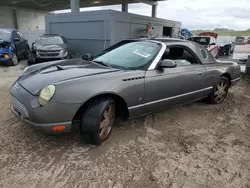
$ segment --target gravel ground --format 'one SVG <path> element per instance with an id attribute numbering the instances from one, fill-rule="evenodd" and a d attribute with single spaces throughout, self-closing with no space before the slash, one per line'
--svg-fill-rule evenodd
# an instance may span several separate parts
<path id="1" fill-rule="evenodd" d="M 159 113 L 117 124 L 110 139 L 100 147 L 95 148 L 81 143 L 79 135 L 71 135 L 56 137 L 47 136 L 35 131 L 12 115 L 9 109 L 9 95 L 8 91 L 12 84 L 20 73 L 22 64 L 15 67 L 0 67 L 0 160 L 0 188 L 57 188 L 61 187 L 78 188 L 83 187 L 98 188 L 109 187 L 120 188 L 124 187 L 141 188 L 233 188 L 250 188 L 250 84 L 244 79 L 236 86 L 230 90 L 227 100 L 222 105 L 209 105 L 203 102 L 175 108 Z"/>

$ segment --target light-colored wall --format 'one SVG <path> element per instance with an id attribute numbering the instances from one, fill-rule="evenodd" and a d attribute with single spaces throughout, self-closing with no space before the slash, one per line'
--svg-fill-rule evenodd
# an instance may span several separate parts
<path id="1" fill-rule="evenodd" d="M 14 28 L 15 26 L 13 16 L 12 10 L 8 8 L 4 7 L 0 7 L 0 28 Z"/>
<path id="2" fill-rule="evenodd" d="M 49 14 L 46 12 L 36 11 L 38 10 L 23 9 L 17 8 L 16 11 L 16 18 L 18 29 L 24 31 L 30 31 L 41 30 L 45 30 L 45 15 Z M 13 9 L 9 7 L 0 7 L 0 28 L 15 28 L 15 18 L 13 13 Z"/>

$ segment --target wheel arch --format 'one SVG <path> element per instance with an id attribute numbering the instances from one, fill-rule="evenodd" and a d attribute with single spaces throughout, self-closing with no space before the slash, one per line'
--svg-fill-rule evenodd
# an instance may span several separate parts
<path id="1" fill-rule="evenodd" d="M 128 119 L 129 115 L 129 112 L 128 107 L 126 102 L 122 97 L 115 93 L 102 93 L 94 96 L 85 101 L 77 111 L 75 115 L 74 116 L 73 120 L 81 120 L 82 114 L 88 105 L 91 101 L 101 97 L 104 98 L 111 98 L 116 101 L 116 113 L 118 118 L 124 119 Z"/>
<path id="2" fill-rule="evenodd" d="M 225 77 L 229 80 L 229 85 L 231 85 L 231 82 L 232 78 L 230 74 L 226 72 L 227 73 L 223 73 L 220 77 L 224 76 Z"/>

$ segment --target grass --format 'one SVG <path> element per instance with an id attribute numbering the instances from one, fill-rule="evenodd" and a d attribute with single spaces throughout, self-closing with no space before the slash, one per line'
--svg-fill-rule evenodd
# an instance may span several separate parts
<path id="1" fill-rule="evenodd" d="M 250 30 L 241 31 L 231 30 L 214 31 L 212 31 L 214 30 L 196 30 L 191 32 L 196 35 L 202 32 L 212 32 L 216 33 L 220 36 L 250 36 Z"/>

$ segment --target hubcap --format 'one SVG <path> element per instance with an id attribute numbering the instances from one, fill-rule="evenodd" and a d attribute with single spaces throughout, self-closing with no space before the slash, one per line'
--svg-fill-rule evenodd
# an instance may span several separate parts
<path id="1" fill-rule="evenodd" d="M 216 86 L 215 93 L 214 91 L 215 101 L 219 103 L 223 101 L 225 99 L 227 92 L 227 85 L 226 81 L 222 80 L 224 81 L 219 82 Z"/>
<path id="2" fill-rule="evenodd" d="M 106 140 L 109 135 L 109 134 L 112 129 L 113 124 L 115 119 L 115 105 L 113 104 L 109 104 L 107 108 L 105 109 L 102 120 L 100 124 L 99 136 L 101 140 Z"/>

